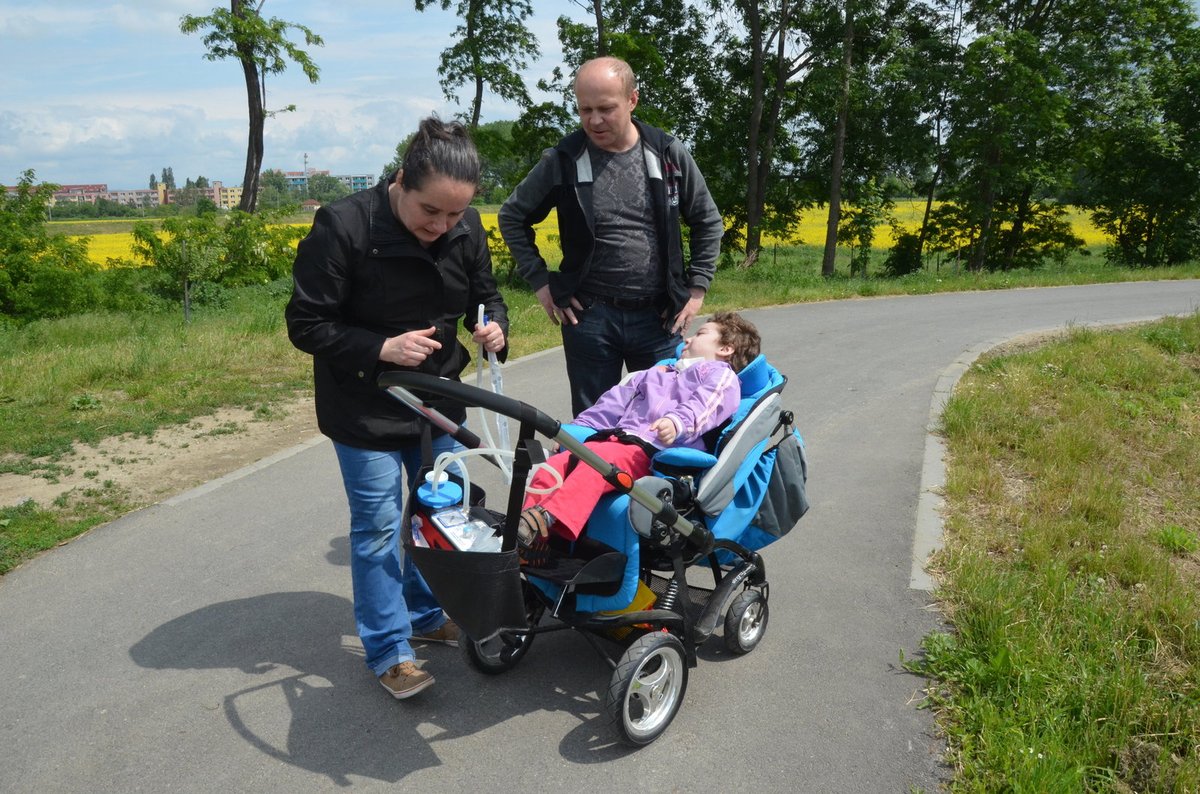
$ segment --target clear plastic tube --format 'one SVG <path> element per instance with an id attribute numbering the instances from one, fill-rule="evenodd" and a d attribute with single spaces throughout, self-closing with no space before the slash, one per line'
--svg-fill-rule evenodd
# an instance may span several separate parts
<path id="1" fill-rule="evenodd" d="M 497 414 L 494 421 L 501 437 L 499 445 L 493 438 L 487 412 L 480 405 L 479 414 L 484 442 L 488 448 L 508 447 L 507 417 Z M 477 366 L 476 387 L 484 389 L 483 370 L 483 359 L 487 358 L 492 378 L 491 388 L 494 394 L 502 394 L 500 367 L 497 356 L 493 353 L 487 352 L 481 344 L 480 355 L 476 360 Z M 506 483 L 512 484 L 512 465 L 505 462 L 505 458 L 497 456 L 495 460 L 503 475 Z M 478 304 L 478 325 L 486 325 L 488 321 L 484 304 Z"/>
<path id="2" fill-rule="evenodd" d="M 447 467 L 467 457 L 475 455 L 495 455 L 499 459 L 511 459 L 515 457 L 515 452 L 496 448 L 481 447 L 481 448 L 460 450 L 455 452 L 444 452 L 437 456 L 433 468 L 427 477 L 435 493 L 440 482 L 444 481 L 443 474 Z M 555 482 L 552 486 L 545 488 L 526 487 L 526 493 L 549 494 L 563 485 L 563 479 L 559 472 L 545 463 L 540 463 L 531 468 L 531 475 L 542 469 L 548 471 Z M 466 465 L 458 465 L 455 473 L 463 480 L 463 508 L 469 508 L 470 486 L 469 474 Z"/>

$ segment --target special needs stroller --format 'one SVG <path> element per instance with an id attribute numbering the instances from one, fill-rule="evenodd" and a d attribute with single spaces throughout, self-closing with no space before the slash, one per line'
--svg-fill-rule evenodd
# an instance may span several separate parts
<path id="1" fill-rule="evenodd" d="M 605 710 L 622 741 L 635 746 L 651 743 L 670 725 L 682 702 L 697 649 L 723 624 L 725 647 L 740 655 L 755 649 L 767 627 L 769 586 L 759 549 L 787 533 L 808 507 L 805 492 L 807 467 L 802 440 L 781 400 L 786 379 L 760 355 L 739 373 L 743 398 L 738 411 L 710 446 L 714 453 L 682 448 L 663 450 L 653 458 L 652 474 L 637 481 L 597 456 L 581 442 L 596 431 L 559 422 L 525 403 L 455 381 L 407 371 L 381 374 L 379 384 L 441 429 L 454 435 L 472 453 L 489 453 L 474 434 L 445 417 L 433 404 L 438 398 L 495 412 L 520 422 L 506 513 L 487 509 L 482 490 L 470 483 L 442 486 L 423 484 L 418 497 L 408 499 L 401 541 L 446 612 L 463 630 L 460 647 L 469 664 L 485 674 L 499 674 L 514 668 L 539 634 L 571 628 L 585 637 L 614 670 L 605 697 Z M 517 526 L 530 468 L 545 459 L 535 432 L 548 437 L 603 474 L 618 492 L 601 500 L 579 541 L 551 540 L 555 553 L 544 567 L 521 566 L 516 546 Z M 449 459 L 431 467 L 427 453 L 425 468 L 439 483 Z M 492 550 L 478 552 L 472 543 L 491 540 Z"/>

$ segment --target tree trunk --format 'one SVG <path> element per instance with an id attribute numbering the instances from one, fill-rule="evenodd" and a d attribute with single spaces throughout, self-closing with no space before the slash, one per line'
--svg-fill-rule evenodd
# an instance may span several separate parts
<path id="1" fill-rule="evenodd" d="M 477 49 L 472 47 L 472 70 L 474 74 L 475 90 L 472 106 L 472 111 L 469 129 L 473 132 L 477 130 L 482 106 L 484 87 L 484 81 Z M 476 29 L 476 18 L 480 10 L 478 2 L 472 2 L 468 10 L 466 22 L 467 35 L 467 41 L 474 41 L 477 34 Z"/>
<path id="2" fill-rule="evenodd" d="M 941 157 L 939 155 L 926 197 L 925 205 L 921 224 L 918 237 L 918 255 L 923 257 L 924 251 L 924 246 L 927 240 L 929 227 L 929 222 L 936 191 L 937 185 L 940 179 L 940 175 L 942 167 Z"/>
<path id="3" fill-rule="evenodd" d="M 831 189 L 825 242 L 821 271 L 823 277 L 831 277 L 834 273 L 837 239 L 837 232 L 840 219 L 841 199 L 841 187 L 847 123 L 848 119 L 854 33 L 853 10 L 853 3 L 847 3 L 845 11 L 845 22 L 843 46 L 841 92 L 838 115 L 835 130 L 834 147 L 831 166 Z"/>
<path id="4" fill-rule="evenodd" d="M 778 125 L 784 93 L 789 75 L 789 62 L 786 57 L 786 42 L 790 20 L 789 3 L 785 0 L 779 6 L 778 25 L 774 32 L 777 45 L 775 83 L 770 108 L 766 110 L 765 55 L 762 39 L 762 21 L 757 2 L 746 3 L 745 8 L 747 21 L 751 29 L 753 76 L 753 100 L 747 150 L 747 229 L 746 256 L 742 264 L 743 268 L 751 267 L 757 261 L 761 246 L 762 221 L 765 215 L 766 192 L 772 165 L 774 135 Z"/>
<path id="5" fill-rule="evenodd" d="M 930 220 L 932 208 L 946 155 L 942 137 L 942 119 L 946 103 L 944 95 L 936 115 L 935 128 L 935 139 L 937 143 L 937 153 L 934 172 L 932 176 L 926 198 L 923 215 L 918 237 L 918 256 L 924 256 L 924 246 L 928 238 Z"/>
<path id="6" fill-rule="evenodd" d="M 745 258 L 741 264 L 743 268 L 751 267 L 756 261 L 761 242 L 762 201 L 759 191 L 760 139 L 765 92 L 764 57 L 762 42 L 762 22 L 757 2 L 749 2 L 744 4 L 749 31 L 748 38 L 751 44 L 752 86 L 751 107 L 748 122 L 746 189 L 747 231 L 746 235 Z"/>
<path id="7" fill-rule="evenodd" d="M 1032 191 L 1032 185 L 1026 185 L 1018 201 L 1013 225 L 1007 236 L 1002 265 L 1003 270 L 1010 270 L 1014 267 L 1016 255 L 1022 241 L 1024 230 L 1024 226 L 1029 214 Z"/>
<path id="8" fill-rule="evenodd" d="M 973 243 L 970 256 L 967 265 L 969 271 L 978 273 L 982 271 L 986 262 L 987 252 L 993 217 L 993 192 L 990 179 L 988 179 L 983 188 L 982 215 L 977 236 Z"/>
<path id="9" fill-rule="evenodd" d="M 994 211 L 996 184 L 996 172 L 1000 162 L 1000 153 L 993 149 L 987 160 L 987 166 L 980 188 L 980 207 L 982 214 L 979 229 L 979 234 L 968 265 L 968 269 L 974 272 L 981 272 L 986 262 L 988 247 L 990 242 Z"/>
<path id="10" fill-rule="evenodd" d="M 596 57 L 603 57 L 608 55 L 605 39 L 606 39 L 603 13 L 602 6 L 602 0 L 593 0 L 592 4 L 593 8 L 596 26 Z"/>
<path id="11" fill-rule="evenodd" d="M 259 188 L 259 179 L 264 149 L 265 98 L 258 66 L 251 47 L 246 43 L 238 43 L 237 49 L 246 85 L 249 125 L 247 152 L 239 210 L 249 213 L 255 212 Z M 231 0 L 231 12 L 241 19 L 244 15 L 244 0 Z"/>

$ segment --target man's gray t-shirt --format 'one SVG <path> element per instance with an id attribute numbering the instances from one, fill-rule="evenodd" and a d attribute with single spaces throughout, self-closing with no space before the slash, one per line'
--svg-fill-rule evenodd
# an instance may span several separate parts
<path id="1" fill-rule="evenodd" d="M 641 142 L 625 152 L 617 153 L 604 151 L 588 143 L 593 173 L 593 205 L 595 221 L 595 246 L 591 264 L 582 291 L 600 295 L 631 297 L 661 296 L 666 291 L 665 276 L 660 260 L 652 199 Z"/>

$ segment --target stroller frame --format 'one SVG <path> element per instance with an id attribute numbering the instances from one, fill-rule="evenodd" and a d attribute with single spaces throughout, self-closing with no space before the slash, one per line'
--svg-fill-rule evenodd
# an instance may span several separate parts
<path id="1" fill-rule="evenodd" d="M 761 555 L 733 540 L 715 538 L 704 522 L 687 516 L 674 506 L 688 502 L 694 472 L 674 468 L 671 479 L 651 475 L 635 483 L 628 473 L 599 457 L 561 423 L 526 403 L 452 380 L 414 372 L 396 371 L 380 375 L 379 385 L 470 450 L 481 450 L 479 436 L 440 413 L 414 392 L 434 395 L 468 407 L 480 407 L 519 421 L 506 513 L 486 509 L 482 490 L 470 487 L 470 517 L 482 520 L 502 535 L 500 552 L 463 552 L 424 548 L 413 542 L 412 528 L 423 508 L 415 497 L 407 500 L 401 536 L 405 548 L 448 614 L 464 631 L 459 646 L 467 662 L 483 674 L 498 675 L 515 667 L 538 635 L 570 629 L 581 634 L 614 672 L 605 696 L 605 709 L 621 741 L 634 746 L 649 744 L 666 730 L 682 703 L 690 668 L 697 666 L 697 649 L 723 624 L 725 647 L 737 654 L 749 653 L 760 642 L 767 625 L 769 587 Z M 599 612 L 579 611 L 575 601 L 582 595 L 610 596 L 618 592 L 627 575 L 627 554 L 584 536 L 574 543 L 553 537 L 551 562 L 543 568 L 521 565 L 517 558 L 517 532 L 528 472 L 545 458 L 538 432 L 601 473 L 618 494 L 629 494 L 631 514 L 641 511 L 635 525 L 639 538 L 638 586 L 647 588 L 656 598 L 650 607 Z M 688 570 L 706 560 L 712 586 L 689 582 Z M 433 464 L 426 453 L 421 475 Z"/>

